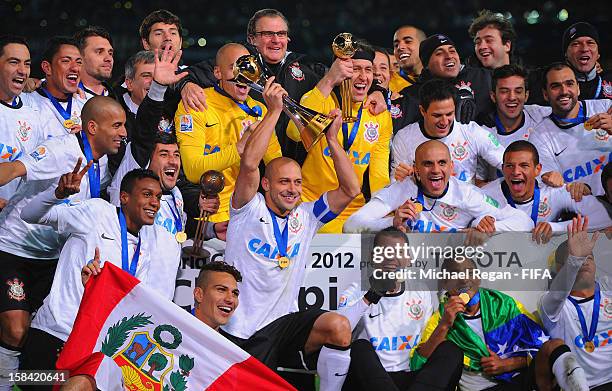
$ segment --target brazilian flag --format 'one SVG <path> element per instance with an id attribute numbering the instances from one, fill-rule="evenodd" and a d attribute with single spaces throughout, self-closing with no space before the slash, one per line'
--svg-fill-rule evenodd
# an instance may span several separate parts
<path id="1" fill-rule="evenodd" d="M 480 359 L 489 355 L 487 347 L 502 358 L 517 357 L 526 357 L 530 360 L 548 338 L 535 317 L 525 309 L 523 305 L 510 296 L 498 291 L 480 288 L 480 307 L 482 327 L 485 341 L 468 326 L 462 314 L 458 314 L 452 327 L 447 335 L 447 339 L 457 345 L 464 353 L 464 368 L 471 371 L 482 371 L 480 364 Z M 439 310 L 429 320 L 423 333 L 419 346 L 429 338 L 442 318 L 444 311 L 443 303 L 440 303 Z M 415 347 L 411 352 L 410 370 L 420 369 L 427 359 L 419 354 Z M 509 382 L 517 372 L 509 372 L 494 377 L 502 381 Z"/>

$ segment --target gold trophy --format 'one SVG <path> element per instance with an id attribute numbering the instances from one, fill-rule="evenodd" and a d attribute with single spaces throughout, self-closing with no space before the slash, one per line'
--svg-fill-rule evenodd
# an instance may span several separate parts
<path id="1" fill-rule="evenodd" d="M 225 186 L 225 180 L 223 175 L 221 172 L 213 170 L 208 170 L 200 177 L 200 192 L 207 198 L 211 196 L 215 196 L 223 190 Z M 205 211 L 201 211 L 194 237 L 193 245 L 189 251 L 185 251 L 192 257 L 197 258 L 207 257 L 208 252 L 202 250 L 203 237 L 209 222 L 209 212 Z"/>
<path id="2" fill-rule="evenodd" d="M 332 50 L 335 56 L 341 59 L 347 59 L 352 58 L 356 51 L 353 40 L 352 34 L 348 33 L 339 33 L 334 39 L 332 43 Z M 352 110 L 352 95 L 351 91 L 352 87 L 352 79 L 346 79 L 341 82 L 340 87 L 342 117 L 344 123 L 351 123 L 357 120 L 353 115 Z"/>
<path id="3" fill-rule="evenodd" d="M 283 110 L 296 125 L 300 133 L 302 143 L 307 151 L 323 137 L 330 124 L 333 122 L 333 118 L 322 114 L 302 106 L 287 96 L 283 96 Z M 244 55 L 237 59 L 234 65 L 234 78 L 237 82 L 246 84 L 256 91 L 262 93 L 264 89 L 263 85 L 268 78 L 263 74 L 262 69 L 254 55 Z"/>

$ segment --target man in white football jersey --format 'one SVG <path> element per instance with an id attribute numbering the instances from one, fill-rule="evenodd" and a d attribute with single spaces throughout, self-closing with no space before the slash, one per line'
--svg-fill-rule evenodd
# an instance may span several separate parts
<path id="1" fill-rule="evenodd" d="M 14 162 L 25 154 L 29 153 L 46 138 L 45 131 L 39 120 L 40 115 L 37 111 L 23 104 L 20 95 L 30 72 L 30 65 L 31 61 L 28 45 L 24 39 L 16 36 L 1 36 L 0 42 L 0 162 Z M 20 342 L 11 332 L 2 332 L 0 336 L 0 372 L 17 369 L 19 346 Z M 0 188 L 0 211 L 4 208 L 21 183 L 22 178 L 16 178 Z M 21 289 L 20 280 L 15 281 L 10 278 L 9 291 L 9 299 L 11 292 L 10 288 L 14 287 L 13 297 L 19 302 L 25 298 L 25 292 Z M 0 328 L 4 331 L 11 328 L 10 320 L 0 317 Z M 0 390 L 6 390 L 10 388 L 3 378 L 0 382 Z M 3 310 L 8 310 L 13 307 L 4 306 Z M 43 296 L 38 299 L 42 301 Z"/>
<path id="2" fill-rule="evenodd" d="M 601 391 L 610 390 L 612 386 L 612 373 L 609 366 L 612 361 L 612 287 L 609 274 L 596 276 L 596 263 L 593 256 L 593 251 L 599 235 L 596 231 L 590 239 L 587 232 L 590 218 L 577 216 L 567 228 L 568 240 L 556 250 L 556 264 L 558 272 L 551 284 L 550 290 L 541 297 L 539 304 L 539 312 L 545 327 L 553 338 L 560 338 L 565 340 L 577 357 L 578 362 L 584 370 L 591 391 Z"/>
<path id="3" fill-rule="evenodd" d="M 479 189 L 452 176 L 453 164 L 448 147 L 439 140 L 429 140 L 418 146 L 415 152 L 414 176 L 394 183 L 378 192 L 366 205 L 348 219 L 344 227 L 344 233 L 354 233 L 368 231 L 376 232 L 392 225 L 403 231 L 426 232 L 456 232 L 471 225 L 481 232 L 508 231 L 532 231 L 533 223 L 526 215 L 508 206 L 500 208 L 498 201 L 486 195 Z M 396 215 L 387 217 L 394 210 Z"/>
<path id="4" fill-rule="evenodd" d="M 78 88 L 82 62 L 82 58 L 74 40 L 66 37 L 53 37 L 48 41 L 42 56 L 41 68 L 45 76 L 45 80 L 36 91 L 20 95 L 25 104 L 35 108 L 40 112 L 41 120 L 45 125 L 48 137 L 55 137 L 77 132 L 81 130 L 81 110 L 85 101 L 79 98 L 76 94 Z"/>
<path id="5" fill-rule="evenodd" d="M 492 76 L 492 89 L 490 96 L 495 105 L 495 111 L 479 117 L 477 121 L 483 128 L 496 135 L 499 142 L 505 147 L 514 141 L 528 139 L 529 135 L 542 120 L 551 113 L 550 107 L 535 105 L 524 105 L 529 96 L 529 92 L 527 83 L 528 77 L 527 71 L 519 65 L 510 63 L 494 70 Z M 476 178 L 489 181 L 501 176 L 496 169 L 483 160 L 479 159 Z"/>
<path id="6" fill-rule="evenodd" d="M 413 281 L 409 282 L 391 279 L 374 272 L 370 278 L 370 286 L 367 292 L 361 290 L 359 282 L 355 282 L 340 296 L 338 313 L 347 317 L 351 323 L 354 338 L 359 340 L 353 342 L 352 352 L 358 351 L 360 341 L 366 340 L 374 349 L 382 365 L 399 390 L 416 389 L 439 390 L 454 390 L 461 376 L 462 366 L 462 351 L 451 342 L 445 341 L 437 347 L 425 366 L 420 371 L 411 371 L 409 350 L 418 345 L 420 337 L 427 321 L 433 313 L 434 307 L 437 302 L 432 292 L 422 289 Z M 382 249 L 379 253 L 385 254 L 386 248 L 395 249 L 397 245 L 408 245 L 408 237 L 396 228 L 388 228 L 377 233 L 372 247 Z M 391 257 L 385 257 L 382 261 L 372 259 L 374 270 L 392 272 L 409 268 L 410 258 L 400 257 L 396 253 Z M 370 384 L 363 384 L 363 379 L 358 378 L 359 372 L 352 369 L 358 364 L 354 354 L 345 386 L 352 390 L 364 390 L 373 389 Z"/>
<path id="7" fill-rule="evenodd" d="M 585 185 L 579 182 L 574 182 L 573 194 L 566 188 L 555 188 L 538 183 L 537 178 L 542 170 L 537 149 L 529 141 L 519 140 L 510 144 L 504 152 L 503 177 L 488 184 L 482 190 L 485 194 L 499 201 L 502 206 L 509 205 L 527 214 L 534 221 L 533 240 L 539 242 L 548 242 L 554 232 L 564 232 L 567 226 L 572 221 L 556 222 L 561 214 L 566 211 L 582 214 L 591 218 L 591 229 L 602 229 L 612 226 L 612 220 L 608 214 L 604 205 L 591 195 L 582 196 Z"/>
<path id="8" fill-rule="evenodd" d="M 111 87 L 108 83 L 111 79 L 114 61 L 114 51 L 110 34 L 104 28 L 97 26 L 89 26 L 76 32 L 73 38 L 79 49 L 82 56 L 83 64 L 79 86 L 83 91 L 86 100 L 96 96 L 108 96 L 115 97 Z"/>
<path id="9" fill-rule="evenodd" d="M 612 158 L 612 117 L 608 112 L 612 106 L 612 101 L 608 99 L 577 101 L 580 91 L 574 72 L 566 63 L 554 63 L 549 66 L 544 74 L 545 85 L 544 96 L 551 106 L 553 112 L 539 124 L 528 140 L 538 148 L 543 173 L 554 171 L 562 173 L 555 181 L 558 185 L 578 181 L 584 182 L 590 186 L 593 195 L 597 196 L 604 193 L 600 180 L 602 167 Z"/>
<path id="10" fill-rule="evenodd" d="M 174 284 L 169 284 L 165 280 L 175 281 L 175 275 L 161 274 L 157 264 L 171 262 L 159 252 L 159 247 L 164 245 L 152 231 L 143 227 L 152 225 L 159 209 L 162 191 L 157 176 L 151 170 L 135 169 L 124 176 L 121 188 L 121 206 L 117 207 L 101 199 L 90 199 L 73 206 L 67 206 L 62 200 L 80 191 L 80 183 L 91 163 L 81 170 L 81 157 L 71 172 L 62 175 L 56 188 L 52 187 L 36 196 L 22 212 L 22 217 L 26 222 L 48 225 L 63 235 L 69 235 L 60 255 L 51 291 L 34 317 L 23 351 L 22 369 L 54 369 L 58 353 L 69 336 L 78 312 L 80 301 L 84 292 L 84 285 L 89 275 L 81 271 L 93 254 L 100 260 L 92 272 L 96 274 L 105 262 L 111 262 L 157 291 L 168 300 L 173 298 Z M 163 230 L 157 226 L 148 227 Z"/>
<path id="11" fill-rule="evenodd" d="M 43 142 L 46 137 L 44 129 L 40 124 L 38 112 L 24 105 L 20 97 L 30 72 L 31 59 L 28 45 L 24 38 L 13 36 L 0 36 L 0 43 L 0 162 L 10 162 L 16 160 L 23 154 L 30 153 L 34 147 Z M 16 179 L 0 188 L 0 210 L 5 207 L 9 199 L 15 192 L 21 180 Z"/>
<path id="12" fill-rule="evenodd" d="M 503 149 L 494 134 L 483 129 L 474 122 L 463 124 L 455 120 L 456 90 L 451 84 L 443 80 L 435 79 L 423 84 L 419 92 L 420 103 L 419 107 L 423 120 L 409 125 L 402 129 L 394 136 L 392 144 L 392 166 L 393 176 L 396 180 L 400 180 L 411 174 L 415 156 L 415 149 L 422 143 L 428 140 L 439 140 L 448 146 L 454 163 L 454 171 L 452 175 L 463 182 L 474 183 L 478 157 L 482 158 L 494 167 L 501 168 Z"/>
<path id="13" fill-rule="evenodd" d="M 49 139 L 29 153 L 14 161 L 0 163 L 0 187 L 16 178 L 26 178 L 0 214 L 0 280 L 10 282 L 8 291 L 0 297 L 0 325 L 5 346 L 0 348 L 0 359 L 12 355 L 9 360 L 16 369 L 19 355 L 18 348 L 23 342 L 30 323 L 30 315 L 38 308 L 49 291 L 59 255 L 62 240 L 55 229 L 36 224 L 29 224 L 22 220 L 20 213 L 34 197 L 56 183 L 68 165 L 74 165 L 78 159 L 93 161 L 79 194 L 72 196 L 68 202 L 72 204 L 95 196 L 104 185 L 110 181 L 106 163 L 108 154 L 116 153 L 125 134 L 125 113 L 118 103 L 107 97 L 94 97 L 83 108 L 83 119 L 86 125 L 82 132 Z M 8 346 L 16 347 L 11 352 Z"/>
<path id="14" fill-rule="evenodd" d="M 266 358 L 254 353 L 252 349 L 245 349 L 273 369 L 292 360 L 313 363 L 316 359 L 316 368 L 321 380 L 321 390 L 339 390 L 344 382 L 349 365 L 351 332 L 348 320 L 340 315 L 316 309 L 297 312 L 297 297 L 305 276 L 305 263 L 309 256 L 309 246 L 318 229 L 336 217 L 360 192 L 360 186 L 349 159 L 336 138 L 341 122 L 338 110 L 333 111 L 334 121 L 326 135 L 339 184 L 338 188 L 325 193 L 315 202 L 300 203 L 302 183 L 301 171 L 297 162 L 285 157 L 274 159 L 267 166 L 261 182 L 265 195 L 257 192 L 259 184 L 259 164 L 265 153 L 282 109 L 282 96 L 287 94 L 271 77 L 266 84 L 263 95 L 268 111 L 261 122 L 249 137 L 240 162 L 240 169 L 230 204 L 230 222 L 228 228 L 225 261 L 248 273 L 240 287 L 243 302 L 224 329 L 234 336 L 246 339 L 250 337 L 267 352 Z M 304 360 L 299 360 L 302 351 Z"/>

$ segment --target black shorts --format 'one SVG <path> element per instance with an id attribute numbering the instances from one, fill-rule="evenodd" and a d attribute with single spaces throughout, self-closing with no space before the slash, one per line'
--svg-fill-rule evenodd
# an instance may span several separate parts
<path id="1" fill-rule="evenodd" d="M 44 331 L 34 328 L 30 328 L 22 352 L 22 358 L 20 366 L 20 370 L 54 370 L 56 367 L 56 361 L 64 346 L 65 342 L 58 338 Z M 36 390 L 37 391 L 52 390 L 53 386 L 43 386 L 39 385 L 33 386 L 26 386 L 20 385 L 19 387 L 24 391 Z"/>
<path id="2" fill-rule="evenodd" d="M 515 375 L 509 383 L 501 383 L 496 386 L 490 387 L 485 390 L 492 391 L 533 391 L 538 390 L 536 382 L 535 363 L 535 359 L 530 362 L 529 366 L 519 369 L 517 375 Z M 558 386 L 555 390 L 559 390 Z"/>
<path id="3" fill-rule="evenodd" d="M 288 314 L 276 320 L 259 330 L 247 340 L 231 336 L 227 338 L 272 369 L 276 370 L 279 366 L 283 367 L 294 368 L 316 369 L 316 361 L 318 357 L 318 352 L 308 355 L 304 353 L 304 346 L 309 336 L 315 322 L 318 317 L 327 312 L 320 309 L 311 309 Z"/>
<path id="4" fill-rule="evenodd" d="M 0 251 L 0 286 L 2 287 L 0 291 L 0 312 L 12 310 L 22 310 L 33 313 L 42 305 L 44 298 L 49 294 L 58 260 L 38 260 L 17 256 L 6 252 Z"/>

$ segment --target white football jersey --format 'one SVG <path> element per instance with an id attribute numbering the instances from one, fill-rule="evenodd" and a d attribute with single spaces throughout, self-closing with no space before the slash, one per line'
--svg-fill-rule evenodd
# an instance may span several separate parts
<path id="1" fill-rule="evenodd" d="M 41 114 L 36 110 L 28 106 L 24 105 L 21 99 L 17 96 L 14 106 L 0 100 L 0 162 L 13 162 L 19 158 L 24 154 L 28 154 L 38 145 L 46 139 L 46 134 L 45 129 L 39 119 Z M 14 194 L 22 178 L 16 178 L 0 188 L 0 198 L 7 200 Z"/>
<path id="2" fill-rule="evenodd" d="M 450 132 L 446 137 L 436 138 L 426 135 L 421 122 L 415 122 L 398 131 L 393 139 L 392 148 L 392 172 L 402 162 L 410 165 L 414 164 L 416 147 L 429 140 L 436 139 L 444 143 L 449 149 L 454 165 L 453 176 L 464 182 L 473 183 L 476 171 L 478 157 L 482 158 L 494 167 L 501 169 L 503 153 L 504 149 L 494 134 L 485 130 L 474 122 L 463 124 L 456 121 L 452 124 Z"/>
<path id="3" fill-rule="evenodd" d="M 164 229 L 159 230 L 145 225 L 141 230 L 152 230 L 161 236 L 155 240 L 166 244 L 158 249 L 161 253 L 160 255 L 164 257 L 168 260 L 175 259 L 175 263 L 166 262 L 162 264 L 168 268 L 162 275 L 167 275 L 171 274 L 176 276 L 180 263 L 182 245 L 176 240 L 179 224 L 183 232 L 185 229 L 186 217 L 182 195 L 178 187 L 175 186 L 170 192 L 164 192 L 161 199 L 160 208 L 155 217 L 154 224 Z M 110 184 L 107 188 L 107 192 L 113 205 L 120 206 L 120 185 L 123 178 L 128 172 L 134 169 L 142 168 L 134 158 L 131 151 L 131 143 L 128 143 L 122 160 Z M 173 291 L 175 286 L 175 281 L 171 281 Z M 157 263 L 154 265 L 162 265 L 161 263 Z M 163 280 L 166 284 L 169 280 Z"/>
<path id="4" fill-rule="evenodd" d="M 594 339 L 595 350 L 590 353 L 585 350 L 584 338 L 576 308 L 569 299 L 565 300 L 560 313 L 554 318 L 549 317 L 541 308 L 540 313 L 543 322 L 551 337 L 563 339 L 577 357 L 579 365 L 584 369 L 590 387 L 593 388 L 599 385 L 612 382 L 612 373 L 610 369 L 612 361 L 612 286 L 608 275 L 599 280 L 601 297 L 598 310 L 599 314 L 598 322 Z M 586 298 L 572 297 L 577 300 L 586 321 L 587 330 L 590 326 L 593 312 L 594 298 Z"/>
<path id="5" fill-rule="evenodd" d="M 543 173 L 551 171 L 557 171 L 561 173 L 566 183 L 577 181 L 583 182 L 589 185 L 593 195 L 603 195 L 604 191 L 601 182 L 601 170 L 612 159 L 612 139 L 605 130 L 599 129 L 586 130 L 583 123 L 564 125 L 555 123 L 550 115 L 540 123 L 530 137 L 529 141 L 533 143 L 538 150 Z M 605 113 L 612 105 L 610 99 L 602 99 L 598 100 L 588 100 L 579 102 L 582 106 L 584 118 L 588 118 L 599 113 Z"/>
<path id="6" fill-rule="evenodd" d="M 552 109 L 550 107 L 537 105 L 525 105 L 523 109 L 523 120 L 520 126 L 512 132 L 505 132 L 505 129 L 495 126 L 490 127 L 485 125 L 481 125 L 484 129 L 496 135 L 497 139 L 504 148 L 507 148 L 512 142 L 522 140 L 528 140 L 530 135 L 535 129 L 538 124 L 547 116 L 551 113 Z M 501 172 L 482 159 L 478 159 L 477 178 L 487 180 L 494 179 L 501 176 Z"/>
<path id="7" fill-rule="evenodd" d="M 403 371 L 409 371 L 410 350 L 418 345 L 423 328 L 433 312 L 432 292 L 410 289 L 387 295 L 381 298 L 377 304 L 370 304 L 356 326 L 353 335 L 355 339 L 365 339 L 370 341 L 386 371 L 390 372 Z M 340 297 L 338 308 L 355 305 L 358 300 L 362 300 L 365 293 L 359 289 L 359 284 L 354 281 Z"/>
<path id="8" fill-rule="evenodd" d="M 563 211 L 570 211 L 589 217 L 589 228 L 595 230 L 606 228 L 612 225 L 612 221 L 609 216 L 604 205 L 593 196 L 584 196 L 581 202 L 577 202 L 572 199 L 570 194 L 564 187 L 554 188 L 543 184 L 539 184 L 540 198 L 537 213 L 537 222 L 549 222 L 554 232 L 565 232 L 567 227 L 572 221 L 556 222 Z M 483 187 L 482 191 L 489 196 L 499 201 L 502 206 L 508 205 L 507 199 L 503 192 L 502 188 L 503 178 L 499 178 Z M 531 217 L 534 199 L 533 198 L 528 201 L 523 203 L 515 202 L 516 209 L 520 210 Z"/>
<path id="9" fill-rule="evenodd" d="M 407 227 L 413 231 L 426 233 L 433 232 L 456 232 L 461 229 L 467 228 L 473 220 L 478 220 L 487 215 L 494 217 L 497 230 L 502 231 L 531 231 L 533 224 L 528 217 L 510 207 L 500 207 L 499 201 L 485 194 L 478 188 L 468 183 L 459 180 L 455 177 L 451 177 L 446 190 L 439 198 L 432 198 L 423 195 L 424 206 L 416 221 L 406 220 Z M 394 211 L 409 199 L 416 201 L 418 197 L 419 188 L 412 178 L 408 178 L 402 181 L 396 182 L 380 190 L 373 198 L 382 202 L 389 211 Z"/>
<path id="10" fill-rule="evenodd" d="M 70 129 L 67 129 L 64 125 L 65 120 L 54 106 L 50 99 L 49 100 L 40 89 L 30 93 L 23 93 L 20 95 L 25 105 L 37 109 L 40 114 L 40 120 L 45 126 L 47 137 L 56 137 L 65 135 L 70 133 Z M 83 106 L 86 102 L 75 96 L 68 98 L 72 101 L 71 106 L 70 119 L 76 124 L 81 125 L 81 111 Z M 60 101 L 58 102 L 66 111 L 68 107 L 68 101 Z"/>
<path id="11" fill-rule="evenodd" d="M 227 233 L 225 261 L 235 266 L 243 275 L 243 280 L 239 285 L 241 293 L 239 306 L 227 325 L 222 328 L 227 332 L 241 338 L 248 338 L 254 333 L 276 319 L 289 313 L 297 311 L 297 297 L 305 277 L 306 264 L 310 257 L 309 247 L 314 236 L 320 227 L 337 216 L 329 210 L 326 192 L 317 201 L 302 203 L 293 210 L 286 219 L 275 216 L 281 233 L 288 223 L 288 243 L 287 254 L 290 260 L 288 267 L 280 268 L 278 261 L 279 253 L 276 242 L 271 214 L 261 193 L 257 193 L 246 205 L 239 209 L 232 208 L 230 203 L 230 218 Z"/>
<path id="12" fill-rule="evenodd" d="M 68 338 L 73 326 L 84 290 L 81 278 L 81 269 L 93 258 L 96 246 L 99 250 L 101 267 L 108 261 L 121 268 L 122 266 L 122 252 L 121 231 L 118 216 L 118 208 L 101 199 L 91 199 L 74 206 L 69 206 L 60 204 L 51 208 L 44 217 L 44 223 L 68 238 L 61 252 L 50 293 L 45 299 L 32 322 L 32 327 L 45 331 L 64 341 Z M 140 252 L 135 277 L 170 300 L 172 299 L 174 290 L 168 291 L 166 280 L 171 280 L 174 286 L 174 275 L 159 274 L 160 267 L 153 268 L 153 263 L 162 263 L 168 261 L 157 254 L 158 245 L 152 230 L 141 230 L 139 236 L 141 241 Z M 131 262 L 139 239 L 128 232 L 128 262 Z M 55 200 L 53 192 L 49 190 L 41 197 L 37 197 L 36 201 L 44 198 L 50 201 Z"/>
<path id="13" fill-rule="evenodd" d="M 31 153 L 23 155 L 18 159 L 26 166 L 27 173 L 15 194 L 9 201 L 8 205 L 0 213 L 0 248 L 12 254 L 28 258 L 48 260 L 58 258 L 61 244 L 60 238 L 57 232 L 49 227 L 24 222 L 20 216 L 21 211 L 36 195 L 52 186 L 56 186 L 61 175 L 73 170 L 79 156 L 83 159 L 82 166 L 86 166 L 86 160 L 76 135 L 68 134 L 64 136 L 51 138 L 35 148 Z M 73 204 L 90 198 L 89 177 L 86 173 L 81 181 L 80 192 L 70 197 L 66 202 Z M 103 156 L 98 163 L 100 168 L 101 188 L 110 181 L 110 174 L 107 169 L 107 156 Z"/>

